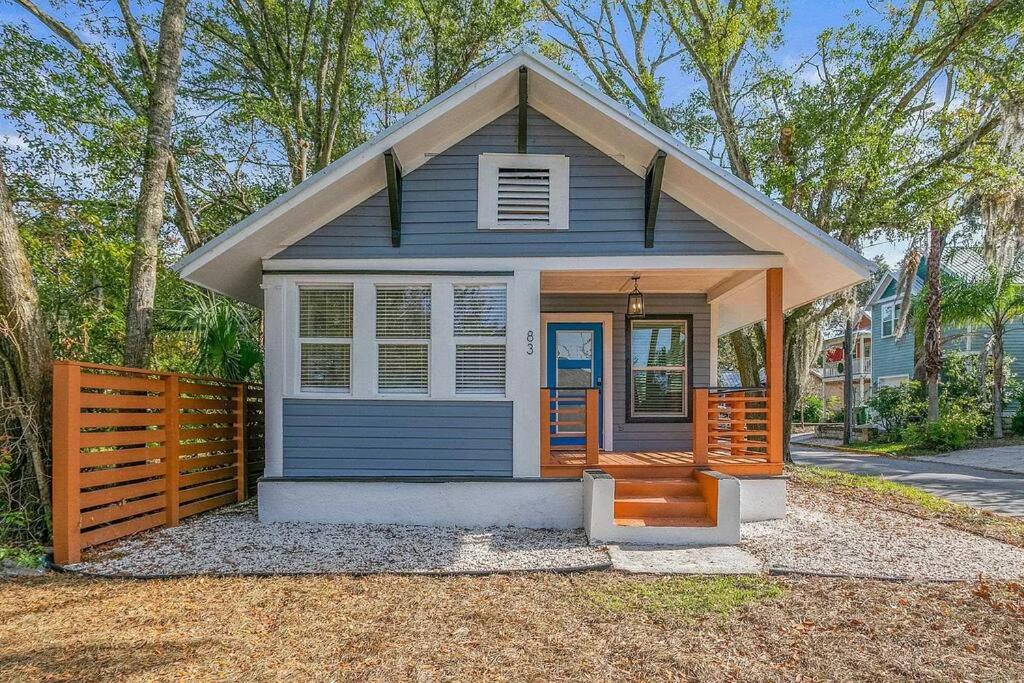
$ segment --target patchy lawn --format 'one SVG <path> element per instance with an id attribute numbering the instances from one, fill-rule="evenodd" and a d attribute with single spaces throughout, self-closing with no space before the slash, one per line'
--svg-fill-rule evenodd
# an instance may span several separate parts
<path id="1" fill-rule="evenodd" d="M 930 449 L 901 442 L 872 441 L 868 442 L 857 442 L 846 447 L 840 443 L 828 443 L 812 441 L 805 445 L 823 447 L 833 450 L 868 453 L 894 457 L 904 457 L 927 456 L 947 454 L 956 451 Z M 1006 446 L 1013 446 L 1024 445 L 1024 437 L 1008 436 L 1002 439 L 985 438 L 973 441 L 961 450 Z"/>
<path id="2" fill-rule="evenodd" d="M 845 473 L 825 468 L 805 465 L 788 465 L 786 470 L 791 476 L 791 481 L 797 484 L 855 498 L 888 508 L 938 521 L 949 527 L 967 531 L 1019 547 L 1024 548 L 1024 521 L 952 502 L 915 487 L 891 481 L 875 476 Z"/>
<path id="3" fill-rule="evenodd" d="M 760 579 L 636 577 L 604 572 L 573 575 L 541 574 L 454 578 L 381 576 L 363 577 L 202 578 L 143 582 L 91 580 L 60 576 L 0 583 L 0 670 L 5 681 L 158 680 L 552 680 L 729 680 L 748 681 L 809 679 L 1018 680 L 1024 678 L 1022 590 L 1018 584 L 911 584 L 813 579 Z"/>

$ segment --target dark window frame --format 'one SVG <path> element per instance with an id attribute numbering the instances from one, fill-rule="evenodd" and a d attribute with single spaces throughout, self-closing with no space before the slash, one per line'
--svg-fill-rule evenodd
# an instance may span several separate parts
<path id="1" fill-rule="evenodd" d="M 693 327 L 693 314 L 649 314 L 641 318 L 633 319 L 626 317 L 625 336 L 625 399 L 626 405 L 625 422 L 630 423 L 693 423 L 693 342 L 694 338 Z M 686 414 L 681 416 L 659 416 L 633 415 L 633 387 L 632 338 L 633 322 L 653 321 L 683 321 L 686 326 L 687 343 L 686 356 L 686 390 L 687 394 L 686 409 Z"/>

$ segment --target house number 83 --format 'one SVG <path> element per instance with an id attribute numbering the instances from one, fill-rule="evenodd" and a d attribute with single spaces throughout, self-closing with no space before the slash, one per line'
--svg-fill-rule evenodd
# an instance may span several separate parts
<path id="1" fill-rule="evenodd" d="M 534 330 L 528 330 L 526 334 L 527 350 L 527 355 L 534 355 Z"/>

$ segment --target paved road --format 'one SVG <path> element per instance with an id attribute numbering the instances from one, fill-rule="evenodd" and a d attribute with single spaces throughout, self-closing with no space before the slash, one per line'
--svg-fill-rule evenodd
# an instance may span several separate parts
<path id="1" fill-rule="evenodd" d="M 914 486 L 955 502 L 1014 516 L 1024 517 L 1024 475 L 1002 473 L 965 466 L 923 461 L 888 458 L 884 457 L 811 448 L 794 443 L 792 447 L 793 458 L 797 463 L 819 466 L 857 474 L 879 475 L 890 480 Z"/>

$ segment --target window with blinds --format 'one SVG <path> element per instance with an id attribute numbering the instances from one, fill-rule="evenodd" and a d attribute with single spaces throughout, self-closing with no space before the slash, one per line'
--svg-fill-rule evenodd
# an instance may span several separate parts
<path id="1" fill-rule="evenodd" d="M 666 320 L 644 319 L 630 321 L 630 411 L 632 416 L 681 418 L 688 415 L 687 323 L 683 320 Z"/>
<path id="2" fill-rule="evenodd" d="M 479 158 L 478 199 L 478 228 L 489 230 L 522 229 L 529 230 L 568 230 L 569 200 L 569 157 L 558 155 L 484 153 Z"/>
<path id="3" fill-rule="evenodd" d="M 301 389 L 308 391 L 335 391 L 348 392 L 351 388 L 351 353 L 353 329 L 353 291 L 351 286 L 328 288 L 299 288 L 299 372 Z"/>
<path id="4" fill-rule="evenodd" d="M 376 285 L 376 331 L 379 393 L 427 394 L 429 390 L 429 346 L 431 331 L 431 287 L 427 285 Z"/>
<path id="5" fill-rule="evenodd" d="M 455 393 L 462 395 L 479 394 L 504 395 L 506 382 L 507 291 L 505 285 L 455 285 L 453 302 L 455 354 Z"/>

